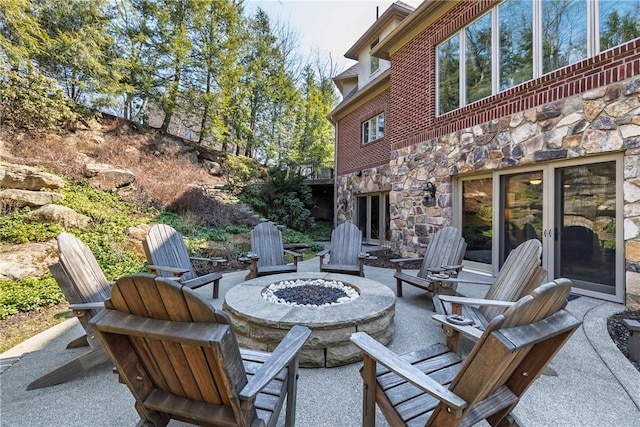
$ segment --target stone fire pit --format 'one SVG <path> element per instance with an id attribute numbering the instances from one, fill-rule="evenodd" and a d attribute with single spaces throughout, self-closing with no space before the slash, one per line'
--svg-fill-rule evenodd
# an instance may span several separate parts
<path id="1" fill-rule="evenodd" d="M 350 275 L 305 272 L 259 277 L 239 284 L 226 293 L 223 309 L 230 315 L 240 346 L 261 350 L 272 351 L 282 339 L 293 325 L 299 324 L 309 327 L 313 332 L 300 353 L 300 365 L 304 367 L 330 367 L 339 366 L 362 360 L 362 354 L 349 340 L 351 334 L 357 331 L 364 331 L 385 345 L 390 341 L 394 334 L 395 295 L 388 287 L 369 279 Z M 322 279 L 339 281 L 356 289 L 361 295 L 352 301 L 331 306 L 315 307 L 296 307 L 267 301 L 262 295 L 264 288 L 279 281 L 299 279 Z"/>

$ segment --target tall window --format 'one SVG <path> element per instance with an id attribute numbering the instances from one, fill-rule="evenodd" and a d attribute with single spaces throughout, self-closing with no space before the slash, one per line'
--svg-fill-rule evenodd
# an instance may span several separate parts
<path id="1" fill-rule="evenodd" d="M 492 90 L 491 73 L 491 26 L 492 14 L 490 11 L 465 29 L 466 100 L 470 103 L 491 95 Z"/>
<path id="2" fill-rule="evenodd" d="M 594 55 L 640 36 L 640 0 L 505 0 L 437 46 L 437 96 L 438 114 L 442 114 Z"/>
<path id="3" fill-rule="evenodd" d="M 362 123 L 362 145 L 372 141 L 384 137 L 384 113 L 380 113 L 380 114 Z"/>
<path id="4" fill-rule="evenodd" d="M 640 26 L 637 19 L 640 15 L 640 2 L 634 1 L 606 0 L 600 0 L 599 7 L 599 50 L 604 51 L 631 40 L 640 36 Z"/>
<path id="5" fill-rule="evenodd" d="M 533 78 L 533 48 L 532 27 L 533 11 L 532 0 L 526 1 L 506 1 L 498 6 L 499 52 L 499 90 L 501 91 L 524 82 Z"/>
<path id="6" fill-rule="evenodd" d="M 379 70 L 379 58 L 371 56 L 370 59 L 370 74 L 372 74 Z M 370 45 L 371 50 L 379 43 L 379 39 L 377 37 L 374 42 Z"/>

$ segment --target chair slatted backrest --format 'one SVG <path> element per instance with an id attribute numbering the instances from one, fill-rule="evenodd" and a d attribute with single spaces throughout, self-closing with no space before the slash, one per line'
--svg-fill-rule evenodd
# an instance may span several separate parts
<path id="1" fill-rule="evenodd" d="M 61 288 L 68 302 L 74 304 L 95 302 L 100 304 L 110 296 L 110 285 L 91 250 L 76 237 L 68 233 L 61 233 L 56 237 L 59 251 L 59 262 L 50 267 L 51 272 Z M 90 312 L 90 318 L 96 312 Z"/>
<path id="2" fill-rule="evenodd" d="M 189 409 L 197 412 L 195 407 L 189 406 L 194 402 L 203 402 L 208 405 L 208 416 L 224 425 L 245 425 L 256 416 L 255 408 L 241 409 L 238 393 L 247 383 L 247 376 L 243 366 L 239 348 L 228 318 L 224 313 L 217 311 L 191 290 L 168 279 L 156 278 L 148 273 L 121 277 L 113 287 L 110 299 L 105 302 L 106 311 L 97 319 L 95 327 L 121 376 L 138 402 L 137 408 L 142 418 L 153 417 L 149 410 L 172 413 L 172 409 L 181 416 L 188 416 Z M 129 322 L 138 324 L 138 331 L 146 326 L 147 332 L 125 335 L 118 333 L 118 327 L 126 328 Z M 172 334 L 179 329 L 181 341 L 172 338 Z M 138 360 L 132 363 L 133 354 Z"/>
<path id="3" fill-rule="evenodd" d="M 497 419 L 511 412 L 523 394 L 578 327 L 581 323 L 563 308 L 571 289 L 571 282 L 565 278 L 542 285 L 520 300 L 503 314 L 498 316 L 491 321 L 465 361 L 449 387 L 452 392 L 466 401 L 468 406 L 463 410 L 464 425 L 471 425 L 494 414 Z M 446 405 L 439 403 L 426 425 L 459 425 L 460 418 L 455 417 L 454 411 L 447 411 Z"/>
<path id="4" fill-rule="evenodd" d="M 350 265 L 358 265 L 359 261 L 359 256 L 362 251 L 362 234 L 359 228 L 355 224 L 346 222 L 339 225 L 332 231 L 331 246 L 332 244 L 329 264 Z"/>
<path id="5" fill-rule="evenodd" d="M 531 239 L 519 245 L 510 252 L 489 290 L 485 296 L 485 299 L 506 301 L 515 301 L 541 284 L 546 278 L 546 270 L 541 265 L 542 243 L 536 239 Z M 482 307 L 479 311 L 489 320 L 502 313 L 505 309 L 501 307 Z"/>
<path id="6" fill-rule="evenodd" d="M 281 232 L 276 225 L 270 222 L 263 222 L 256 225 L 251 232 L 251 251 L 259 256 L 257 263 L 258 267 L 268 266 L 285 265 L 284 251 Z"/>
<path id="7" fill-rule="evenodd" d="M 428 245 L 421 268 L 417 276 L 426 279 L 428 275 L 433 273 L 433 268 L 438 268 L 444 265 L 461 265 L 463 260 L 467 245 L 459 230 L 452 226 L 446 226 L 435 233 Z"/>
<path id="8" fill-rule="evenodd" d="M 180 268 L 188 271 L 181 276 L 181 280 L 186 281 L 196 277 L 189 255 L 188 251 L 181 234 L 169 225 L 163 224 L 154 224 L 146 235 L 144 247 L 147 258 L 150 264 L 161 266 Z M 158 269 L 157 275 L 163 277 L 171 277 L 172 273 Z"/>

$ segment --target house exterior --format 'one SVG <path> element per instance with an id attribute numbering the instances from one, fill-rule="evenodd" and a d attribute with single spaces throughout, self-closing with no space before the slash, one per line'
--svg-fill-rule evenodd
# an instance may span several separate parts
<path id="1" fill-rule="evenodd" d="M 365 241 L 388 246 L 405 256 L 422 255 L 433 233 L 447 224 L 459 227 L 468 243 L 465 267 L 495 274 L 511 249 L 527 239 L 538 238 L 543 244 L 543 264 L 552 279 L 565 276 L 573 280 L 575 293 L 628 304 L 629 308 L 640 308 L 640 1 L 574 0 L 426 1 L 414 10 L 399 2 L 388 8 L 346 54 L 359 63 L 334 79 L 344 98 L 329 116 L 336 128 L 336 222 L 353 221 L 362 229 Z"/>

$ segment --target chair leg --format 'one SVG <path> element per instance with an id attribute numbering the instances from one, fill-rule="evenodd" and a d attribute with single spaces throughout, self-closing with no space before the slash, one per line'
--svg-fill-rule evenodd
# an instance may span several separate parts
<path id="1" fill-rule="evenodd" d="M 362 427 L 375 427 L 375 422 L 376 409 L 375 406 L 375 397 L 377 384 L 376 381 L 376 364 L 375 360 L 365 355 L 361 375 L 363 379 L 363 398 Z"/>
<path id="2" fill-rule="evenodd" d="M 50 386 L 61 383 L 79 372 L 85 372 L 94 367 L 110 359 L 102 346 L 100 346 L 81 355 L 73 359 L 61 366 L 35 380 L 28 385 L 27 390 L 31 390 Z"/>
<path id="3" fill-rule="evenodd" d="M 288 367 L 288 374 L 287 395 L 285 423 L 285 427 L 295 427 L 296 400 L 297 390 L 299 357 L 295 357 L 290 363 Z"/>
<path id="4" fill-rule="evenodd" d="M 396 293 L 397 297 L 402 297 L 402 280 L 400 279 L 396 279 L 397 281 L 396 288 L 397 286 Z"/>
<path id="5" fill-rule="evenodd" d="M 213 283 L 213 289 L 212 298 L 214 299 L 218 299 L 219 295 L 219 279 L 215 279 Z"/>

